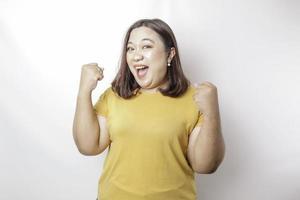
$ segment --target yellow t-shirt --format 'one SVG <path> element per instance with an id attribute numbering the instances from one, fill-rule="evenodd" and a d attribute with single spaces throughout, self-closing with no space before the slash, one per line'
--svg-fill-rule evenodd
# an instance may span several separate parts
<path id="1" fill-rule="evenodd" d="M 107 156 L 104 163 L 102 175 L 99 179 L 98 200 L 196 200 L 196 186 L 194 178 L 194 173 L 187 159 L 187 151 L 189 135 L 195 126 L 201 124 L 203 120 L 202 114 L 198 110 L 193 98 L 196 89 L 190 86 L 186 93 L 180 97 L 175 98 L 164 96 L 159 92 L 155 93 L 139 93 L 135 96 L 127 100 L 120 97 L 112 91 L 111 87 L 104 92 L 94 106 L 95 112 L 99 115 L 105 116 L 107 120 L 109 133 L 111 141 Z"/>

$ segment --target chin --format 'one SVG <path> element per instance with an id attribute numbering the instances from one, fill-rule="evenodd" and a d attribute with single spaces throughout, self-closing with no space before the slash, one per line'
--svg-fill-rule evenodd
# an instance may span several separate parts
<path id="1" fill-rule="evenodd" d="M 151 89 L 152 87 L 151 88 L 151 83 L 147 82 L 149 81 L 146 82 L 136 81 L 141 88 L 147 89 Z"/>

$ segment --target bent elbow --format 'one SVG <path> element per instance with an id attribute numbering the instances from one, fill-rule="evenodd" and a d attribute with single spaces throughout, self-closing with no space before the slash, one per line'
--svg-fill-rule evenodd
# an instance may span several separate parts
<path id="1" fill-rule="evenodd" d="M 194 169 L 194 173 L 195 172 L 199 174 L 212 174 L 216 172 L 218 168 L 219 167 L 213 167 L 209 168 L 199 169 Z"/>
<path id="2" fill-rule="evenodd" d="M 215 163 L 208 165 L 204 165 L 196 167 L 193 169 L 196 173 L 201 174 L 212 174 L 216 172 L 221 163 L 222 162 L 215 162 Z"/>
<path id="3" fill-rule="evenodd" d="M 211 174 L 215 173 L 221 164 L 224 158 L 225 152 L 224 150 L 223 150 L 218 159 L 215 160 L 205 164 L 202 163 L 203 165 L 196 168 L 195 169 L 194 171 L 197 173 L 202 174 Z"/>
<path id="4" fill-rule="evenodd" d="M 86 156 L 90 156 L 90 152 L 80 148 L 78 148 L 79 153 Z"/>
<path id="5" fill-rule="evenodd" d="M 94 156 L 100 154 L 100 153 L 99 149 L 84 148 L 80 146 L 77 146 L 78 151 L 83 155 L 88 156 Z"/>
<path id="6" fill-rule="evenodd" d="M 99 152 L 94 151 L 90 151 L 80 150 L 79 151 L 82 155 L 89 156 L 94 156 L 99 154 Z"/>

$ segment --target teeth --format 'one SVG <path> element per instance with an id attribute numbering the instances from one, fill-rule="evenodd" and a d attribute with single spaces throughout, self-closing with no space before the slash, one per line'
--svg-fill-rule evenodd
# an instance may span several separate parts
<path id="1" fill-rule="evenodd" d="M 139 70 L 140 69 L 148 68 L 147 67 L 147 66 L 139 66 L 135 68 Z"/>

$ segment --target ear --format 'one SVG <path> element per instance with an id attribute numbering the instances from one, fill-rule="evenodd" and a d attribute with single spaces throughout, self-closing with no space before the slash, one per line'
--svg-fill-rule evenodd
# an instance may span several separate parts
<path id="1" fill-rule="evenodd" d="M 168 58 L 168 63 L 170 63 L 174 56 L 175 56 L 176 52 L 174 47 L 173 46 L 170 50 Z"/>

